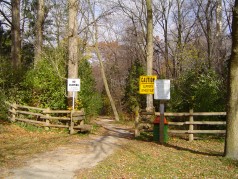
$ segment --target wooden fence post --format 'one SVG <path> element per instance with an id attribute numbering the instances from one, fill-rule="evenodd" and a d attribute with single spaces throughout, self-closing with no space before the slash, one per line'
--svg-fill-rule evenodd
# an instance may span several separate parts
<path id="1" fill-rule="evenodd" d="M 16 112 L 17 108 L 17 104 L 15 103 L 14 102 L 11 106 L 11 119 L 10 117 L 11 122 L 15 122 L 16 121 L 16 117 L 17 111 Z"/>
<path id="2" fill-rule="evenodd" d="M 194 122 L 193 113 L 193 109 L 190 109 L 189 111 L 190 115 L 189 118 L 189 122 L 192 122 L 189 124 L 189 130 L 190 132 L 193 131 L 194 127 L 193 123 L 192 125 L 191 123 Z M 191 133 L 189 135 L 189 141 L 193 141 L 194 139 L 194 135 L 195 134 Z"/>
<path id="3" fill-rule="evenodd" d="M 136 106 L 134 110 L 135 116 L 135 137 L 139 137 L 140 136 L 139 125 L 139 117 L 140 119 L 139 110 L 139 106 Z"/>
<path id="4" fill-rule="evenodd" d="M 84 125 L 84 120 L 85 119 L 81 120 L 79 125 Z M 85 114 L 84 109 L 85 108 L 81 109 L 82 113 Z"/>
<path id="5" fill-rule="evenodd" d="M 49 130 L 50 120 L 49 119 L 50 115 L 49 114 L 50 109 L 48 106 L 48 109 L 47 107 L 45 111 L 46 115 L 46 123 L 45 121 L 46 125 L 45 130 Z"/>

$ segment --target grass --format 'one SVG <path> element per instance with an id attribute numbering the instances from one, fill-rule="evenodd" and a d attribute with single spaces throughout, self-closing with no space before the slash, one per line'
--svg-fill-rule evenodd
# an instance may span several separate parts
<path id="1" fill-rule="evenodd" d="M 76 136 L 71 136 L 63 130 L 59 130 L 55 131 L 52 130 L 46 131 L 40 128 L 30 125 L 13 124 L 0 120 L 0 168 L 7 168 L 18 167 L 24 164 L 21 162 L 29 158 L 33 155 L 39 153 L 44 152 L 48 150 L 52 150 L 58 146 L 64 144 L 70 143 Z"/>
<path id="2" fill-rule="evenodd" d="M 238 178 L 238 161 L 229 160 L 222 157 L 224 146 L 224 141 L 222 140 L 209 139 L 197 140 L 191 142 L 181 139 L 175 138 L 171 138 L 167 144 L 163 146 L 160 145 L 151 141 L 152 137 L 151 135 L 142 134 L 141 138 L 128 140 L 126 143 L 113 154 L 93 168 L 77 171 L 78 178 L 162 178 Z M 79 137 L 78 135 L 69 135 L 64 131 L 60 130 L 54 131 L 47 131 L 31 126 L 27 126 L 21 127 L 17 125 L 5 122 L 0 120 L 0 169 L 7 168 L 18 167 L 24 165 L 23 161 L 29 159 L 32 155 L 54 149 L 59 146 L 65 144 L 69 144 Z M 100 129 L 97 125 L 94 125 L 94 133 L 99 135 L 105 131 Z M 116 124 L 118 125 L 124 126 L 124 124 Z"/>
<path id="3" fill-rule="evenodd" d="M 78 173 L 78 178 L 95 178 L 238 178 L 238 162 L 226 159 L 222 157 L 224 144 L 221 140 L 216 140 L 212 139 L 208 140 L 199 140 L 191 142 L 182 139 L 172 138 L 167 145 L 163 146 L 156 143 L 147 141 L 129 140 L 126 145 L 125 145 L 112 155 L 93 169 L 83 170 Z"/>

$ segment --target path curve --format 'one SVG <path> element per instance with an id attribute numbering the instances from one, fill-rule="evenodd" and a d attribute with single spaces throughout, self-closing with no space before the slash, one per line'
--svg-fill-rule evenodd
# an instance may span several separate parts
<path id="1" fill-rule="evenodd" d="M 8 176 L 6 178 L 16 179 L 20 178 L 29 179 L 55 179 L 53 178 L 62 179 L 70 179 L 75 177 L 75 172 L 82 169 L 90 168 L 96 166 L 99 162 L 103 160 L 111 154 L 112 154 L 115 149 L 119 147 L 127 140 L 126 138 L 133 136 L 128 130 L 118 127 L 114 124 L 112 124 L 113 120 L 107 119 L 101 119 L 96 122 L 107 130 L 106 135 L 102 136 L 93 136 L 88 140 L 80 140 L 76 141 L 72 144 L 65 146 L 60 147 L 52 151 L 36 155 L 31 159 L 27 162 L 25 166 L 21 168 L 14 169 L 8 172 Z"/>

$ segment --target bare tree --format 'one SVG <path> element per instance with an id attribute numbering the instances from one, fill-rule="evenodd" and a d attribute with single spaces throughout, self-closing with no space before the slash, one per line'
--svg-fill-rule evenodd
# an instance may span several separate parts
<path id="1" fill-rule="evenodd" d="M 186 68 L 187 62 L 186 62 L 189 55 L 189 49 L 193 40 L 193 33 L 194 25 L 196 21 L 196 19 L 192 14 L 191 6 L 192 2 L 190 2 L 183 0 L 176 0 L 176 3 L 174 3 L 174 8 L 172 12 L 172 16 L 171 17 L 173 21 L 172 23 L 177 25 L 173 28 L 170 28 L 170 32 L 171 40 L 170 44 L 171 58 L 173 62 L 172 75 L 175 78 L 179 77 Z"/>
<path id="2" fill-rule="evenodd" d="M 195 0 L 197 6 L 197 10 L 196 14 L 195 14 L 199 23 L 206 40 L 206 53 L 207 65 L 208 69 L 211 69 L 213 67 L 214 59 L 214 41 L 215 33 L 216 31 L 214 27 L 216 8 L 216 4 L 214 1 L 210 0 L 206 1 L 206 3 L 202 0 Z"/>
<path id="3" fill-rule="evenodd" d="M 166 78 L 169 78 L 171 73 L 171 68 L 169 64 L 169 31 L 168 27 L 169 23 L 169 18 L 172 5 L 172 0 L 166 1 L 168 0 L 161 0 L 158 5 L 155 6 L 155 11 L 158 11 L 159 15 L 157 15 L 156 22 L 162 27 L 164 40 L 164 50 L 161 50 L 161 52 L 163 52 L 164 61 L 165 61 L 166 70 L 165 74 Z M 160 48 L 162 48 L 161 46 Z"/>
<path id="4" fill-rule="evenodd" d="M 225 19 L 226 25 L 228 28 L 228 32 L 231 33 L 231 29 L 232 27 L 231 28 L 232 24 L 231 26 L 232 20 L 232 13 L 233 3 L 234 5 L 233 1 L 235 0 L 222 0 L 224 9 Z"/>
<path id="5" fill-rule="evenodd" d="M 136 58 L 143 62 L 143 63 L 146 62 L 146 5 L 144 1 L 142 1 L 134 0 L 130 1 L 130 5 L 122 0 L 118 0 L 116 4 L 115 5 L 118 9 L 122 11 L 124 17 L 128 18 L 129 20 L 129 24 L 126 28 L 127 33 L 131 34 L 130 38 L 134 37 L 135 38 L 131 39 L 133 49 L 132 53 L 135 53 L 135 58 Z"/>
<path id="6" fill-rule="evenodd" d="M 93 23 L 94 33 L 93 37 L 94 35 L 93 41 L 94 39 L 94 47 L 96 54 L 98 61 L 99 59 L 101 73 L 103 81 L 107 96 L 108 96 L 110 102 L 114 115 L 116 121 L 119 121 L 119 117 L 115 103 L 110 91 L 104 67 L 101 54 L 99 49 L 98 36 L 98 27 L 97 23 L 98 19 L 95 18 L 95 13 L 92 5 L 90 5 L 90 1 L 89 0 L 89 4 L 92 17 Z"/>
<path id="7" fill-rule="evenodd" d="M 54 29 L 53 34 L 56 41 L 57 45 L 60 45 L 60 40 L 62 40 L 67 30 L 67 18 L 66 9 L 64 3 L 58 0 L 51 0 L 52 6 L 52 13 L 50 15 L 52 16 L 50 17 L 53 21 L 53 24 L 55 28 Z"/>

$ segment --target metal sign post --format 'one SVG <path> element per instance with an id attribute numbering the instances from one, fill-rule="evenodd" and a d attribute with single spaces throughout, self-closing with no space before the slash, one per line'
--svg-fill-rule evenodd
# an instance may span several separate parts
<path id="1" fill-rule="evenodd" d="M 162 145 L 164 142 L 164 102 L 162 99 L 160 102 L 160 136 L 159 141 Z"/>
<path id="2" fill-rule="evenodd" d="M 72 108 L 74 111 L 75 101 L 75 91 L 73 91 L 73 95 L 72 104 Z"/>
<path id="3" fill-rule="evenodd" d="M 154 87 L 155 85 L 154 99 L 156 99 L 160 100 L 160 126 L 159 141 L 162 145 L 164 142 L 164 112 L 165 100 L 169 100 L 170 98 L 170 80 L 155 80 Z"/>

